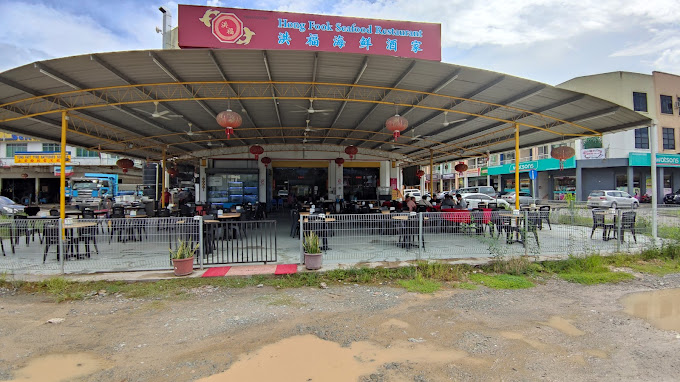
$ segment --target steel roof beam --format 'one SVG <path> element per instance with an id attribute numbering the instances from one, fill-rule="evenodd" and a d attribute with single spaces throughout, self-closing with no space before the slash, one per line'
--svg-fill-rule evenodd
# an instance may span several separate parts
<path id="1" fill-rule="evenodd" d="M 339 109 L 330 125 L 328 130 L 320 143 L 324 144 L 333 127 L 335 126 L 348 102 L 349 101 L 344 101 Z M 355 85 L 359 82 L 367 68 L 369 58 L 370 57 L 366 56 L 363 61 L 361 68 L 355 77 L 353 84 Z M 351 87 L 350 90 L 345 94 L 345 98 L 348 98 L 349 94 L 352 90 Z M 378 105 L 375 103 L 371 111 Z M 412 62 L 411 66 L 415 65 Z M 369 111 L 366 115 L 370 113 Z"/>
<path id="2" fill-rule="evenodd" d="M 40 63 L 37 62 L 33 65 L 40 70 L 44 74 L 51 78 L 62 82 L 71 84 L 79 88 L 78 90 L 88 89 L 87 87 L 53 70 L 49 69 Z M 152 126 L 164 131 L 168 131 L 168 129 L 158 123 L 147 118 L 139 115 L 127 106 L 120 105 L 118 106 L 110 106 L 113 108 L 121 111 Z M 106 120 L 91 113 L 81 112 L 82 114 L 94 119 L 100 120 L 118 128 L 121 128 L 118 123 Z M 99 92 L 91 91 L 87 91 L 87 92 L 106 102 L 105 98 Z M 132 131 L 137 134 L 144 136 L 147 132 L 136 131 L 128 126 L 127 130 Z M 192 150 L 184 149 L 180 149 L 188 152 Z"/>
<path id="3" fill-rule="evenodd" d="M 271 87 L 272 98 L 279 125 L 282 129 L 282 135 L 283 143 L 285 143 L 285 136 L 283 132 L 283 126 L 279 106 L 277 101 L 274 87 Z M 268 61 L 268 57 L 266 51 L 263 51 L 263 61 L 266 69 L 267 77 L 269 81 L 273 81 Z"/>
<path id="4" fill-rule="evenodd" d="M 395 83 L 390 87 L 394 89 L 398 87 L 401 83 L 414 69 L 416 65 L 417 61 L 413 60 L 406 70 L 402 73 Z M 381 104 L 375 103 L 364 115 L 356 125 L 357 128 L 362 125 L 373 111 Z M 393 90 L 390 90 L 384 94 L 380 97 L 379 101 L 383 101 L 391 92 Z M 344 140 L 338 143 L 342 145 L 348 140 L 351 133 L 347 133 Z"/>
<path id="5" fill-rule="evenodd" d="M 442 81 L 436 86 L 426 93 L 435 94 L 439 92 L 451 83 L 457 79 L 462 69 L 459 68 L 450 73 L 448 77 Z M 415 109 L 415 107 L 411 106 L 401 113 L 400 115 L 404 116 L 411 111 Z M 369 136 L 369 140 L 370 139 L 374 138 L 381 129 L 382 131 L 382 124 L 380 127 L 373 135 Z M 423 98 L 415 103 L 415 105 L 419 104 L 427 97 L 423 97 Z M 369 148 L 374 149 L 380 145 L 376 144 Z M 408 127 L 402 134 L 410 130 Z"/>
<path id="6" fill-rule="evenodd" d="M 544 112 L 579 100 L 585 98 L 586 94 L 577 94 L 576 96 L 541 107 L 530 111 L 531 113 L 528 112 L 520 113 L 511 119 L 518 121 L 526 117 L 533 115 L 532 113 L 542 113 Z M 507 124 L 504 122 L 495 122 L 487 126 L 482 127 L 472 131 L 463 133 L 466 136 L 471 136 Z M 442 144 L 446 144 L 461 138 L 459 134 L 458 136 L 441 141 Z M 411 154 L 417 150 L 412 150 L 414 151 L 407 152 L 406 155 Z M 432 145 L 427 148 L 436 146 L 437 145 Z"/>

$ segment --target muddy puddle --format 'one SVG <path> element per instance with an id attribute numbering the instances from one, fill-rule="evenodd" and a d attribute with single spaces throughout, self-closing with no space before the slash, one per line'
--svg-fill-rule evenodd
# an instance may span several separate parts
<path id="1" fill-rule="evenodd" d="M 669 289 L 650 292 L 638 293 L 627 296 L 622 299 L 626 313 L 646 320 L 656 327 L 665 330 L 669 330 L 680 331 L 680 289 Z"/>
<path id="2" fill-rule="evenodd" d="M 199 380 L 205 382 L 238 381 L 274 381 L 280 382 L 295 381 L 320 381 L 329 382 L 358 380 L 360 376 L 375 372 L 384 364 L 394 362 L 420 362 L 434 364 L 458 362 L 477 365 L 484 361 L 469 358 L 464 351 L 436 349 L 423 343 L 410 343 L 406 341 L 386 347 L 367 342 L 356 342 L 347 347 L 343 347 L 334 342 L 324 340 L 312 335 L 305 335 L 287 338 L 273 344 L 267 345 L 255 352 L 241 356 L 239 360 L 232 364 L 227 371 Z"/>
<path id="3" fill-rule="evenodd" d="M 48 355 L 30 360 L 26 366 L 16 371 L 11 382 L 33 382 L 37 381 L 46 382 L 52 382 L 71 381 L 94 373 L 105 369 L 109 367 L 108 363 L 92 355 L 84 353 L 79 353 L 75 354 Z"/>

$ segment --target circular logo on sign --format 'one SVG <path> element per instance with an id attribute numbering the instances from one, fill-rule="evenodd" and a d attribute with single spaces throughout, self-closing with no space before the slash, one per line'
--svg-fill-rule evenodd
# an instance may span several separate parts
<path id="1" fill-rule="evenodd" d="M 212 20 L 212 32 L 215 37 L 222 42 L 229 43 L 235 43 L 243 34 L 243 23 L 234 13 L 221 13 Z"/>

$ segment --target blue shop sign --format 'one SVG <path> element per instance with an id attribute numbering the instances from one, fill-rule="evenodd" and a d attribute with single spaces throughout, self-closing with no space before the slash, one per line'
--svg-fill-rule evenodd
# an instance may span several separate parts
<path id="1" fill-rule="evenodd" d="M 664 154 L 656 153 L 656 162 L 657 166 L 664 167 L 680 167 L 680 155 L 674 154 Z M 629 154 L 629 166 L 643 166 L 647 167 L 651 166 L 651 153 L 639 153 L 633 152 Z"/>
<path id="2" fill-rule="evenodd" d="M 560 170 L 559 160 L 551 158 L 532 161 L 520 162 L 519 167 L 519 172 L 527 172 L 531 170 L 541 171 L 556 170 Z M 515 172 L 515 163 L 498 166 L 488 167 L 488 175 L 494 175 L 509 174 Z M 564 169 L 576 167 L 576 163 L 575 156 L 564 161 Z"/>

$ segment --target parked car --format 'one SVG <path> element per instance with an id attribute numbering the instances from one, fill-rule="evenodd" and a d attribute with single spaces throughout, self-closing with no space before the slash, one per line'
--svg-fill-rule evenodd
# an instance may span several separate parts
<path id="1" fill-rule="evenodd" d="M 421 192 L 419 189 L 405 189 L 404 192 L 404 196 L 411 196 L 415 197 L 416 202 L 420 201 L 422 197 Z"/>
<path id="2" fill-rule="evenodd" d="M 680 189 L 675 192 L 670 193 L 665 195 L 663 200 L 664 204 L 680 204 Z"/>
<path id="3" fill-rule="evenodd" d="M 519 198 L 520 204 L 532 204 L 536 203 L 537 199 L 533 197 L 530 193 L 524 192 L 520 192 L 519 194 Z M 515 192 L 509 192 L 501 196 L 502 199 L 507 201 L 510 204 L 515 204 L 516 199 Z"/>
<path id="4" fill-rule="evenodd" d="M 283 190 L 279 190 L 277 196 L 280 198 L 287 198 L 289 194 L 288 190 L 287 190 L 281 189 Z"/>
<path id="5" fill-rule="evenodd" d="M 589 195 L 587 199 L 587 206 L 591 208 L 613 208 L 622 207 L 637 208 L 639 205 L 639 201 L 625 191 L 611 190 L 593 190 Z"/>
<path id="6" fill-rule="evenodd" d="M 481 193 L 469 193 L 465 194 L 461 194 L 461 196 L 467 203 L 467 208 L 469 209 L 478 208 L 479 203 L 487 203 L 485 204 L 496 202 L 498 208 L 508 208 L 509 204 L 507 201 Z"/>
<path id="7" fill-rule="evenodd" d="M 457 193 L 463 194 L 472 193 L 480 193 L 485 194 L 492 197 L 496 195 L 496 191 L 493 187 L 489 186 L 475 186 L 471 187 L 468 187 L 462 188 L 457 191 Z"/>
<path id="8" fill-rule="evenodd" d="M 451 195 L 453 198 L 457 192 L 457 190 L 447 190 L 449 191 L 444 191 L 440 193 L 437 193 L 437 199 L 441 200 L 445 198 L 446 195 Z"/>
<path id="9" fill-rule="evenodd" d="M 4 196 L 0 196 L 0 215 L 12 215 L 23 212 L 26 206 L 16 203 L 10 199 Z"/>

